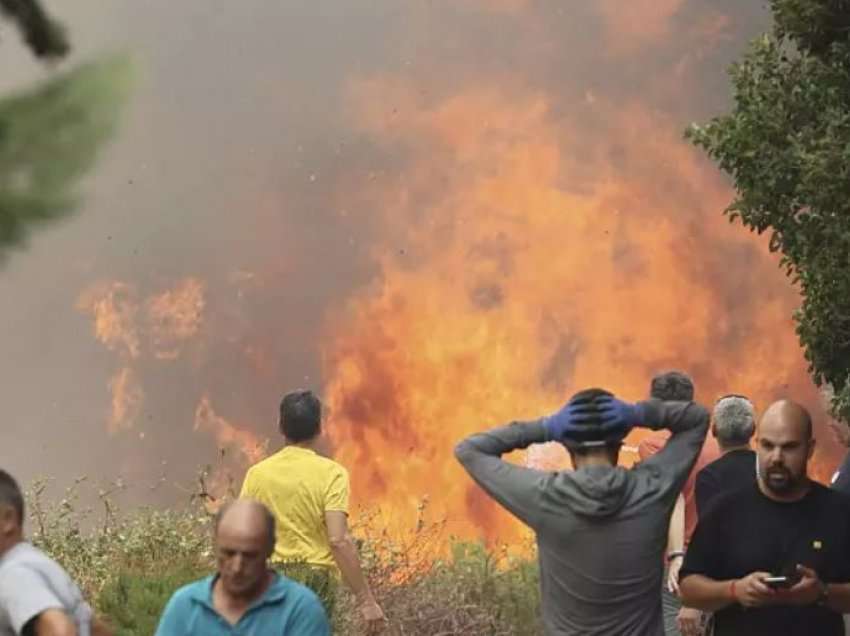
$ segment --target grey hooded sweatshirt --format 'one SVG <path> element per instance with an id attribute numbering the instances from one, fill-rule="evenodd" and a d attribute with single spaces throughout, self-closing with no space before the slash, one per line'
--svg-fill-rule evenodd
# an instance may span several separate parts
<path id="1" fill-rule="evenodd" d="M 667 542 L 669 520 L 678 495 L 701 448 L 708 429 L 709 413 L 697 403 L 649 401 L 642 403 L 647 429 L 668 429 L 673 433 L 662 450 L 633 468 L 595 466 L 573 471 L 539 471 L 500 460 L 502 454 L 546 441 L 543 420 L 515 423 L 471 436 L 457 444 L 455 455 L 476 482 L 491 496 L 536 532 L 539 557 L 544 628 L 548 636 L 663 636 L 661 597 L 664 555 Z"/>

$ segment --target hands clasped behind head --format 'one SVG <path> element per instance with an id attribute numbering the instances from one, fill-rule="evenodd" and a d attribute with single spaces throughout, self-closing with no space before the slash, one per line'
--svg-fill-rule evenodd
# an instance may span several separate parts
<path id="1" fill-rule="evenodd" d="M 621 441 L 640 419 L 638 406 L 621 401 L 606 391 L 597 390 L 581 392 L 572 398 L 562 409 L 546 419 L 544 424 L 547 431 L 547 439 L 568 444 L 586 445 Z"/>

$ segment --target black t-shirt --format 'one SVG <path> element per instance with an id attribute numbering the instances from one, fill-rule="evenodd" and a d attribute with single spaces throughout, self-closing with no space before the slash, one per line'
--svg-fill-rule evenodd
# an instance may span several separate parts
<path id="1" fill-rule="evenodd" d="M 698 517 L 706 512 L 710 503 L 721 495 L 745 487 L 752 486 L 756 481 L 756 456 L 755 451 L 744 449 L 727 452 L 721 457 L 705 466 L 697 474 L 695 482 L 695 497 Z"/>
<path id="2" fill-rule="evenodd" d="M 700 519 L 687 551 L 680 575 L 682 579 L 692 574 L 700 574 L 719 581 L 741 578 L 757 570 L 777 574 L 788 572 L 799 563 L 815 570 L 822 581 L 829 583 L 850 583 L 850 499 L 815 483 L 804 498 L 796 502 L 780 503 L 765 497 L 755 484 L 720 496 Z M 805 607 L 779 606 L 748 608 L 735 604 L 715 613 L 715 636 L 844 636 L 842 615 L 826 608 L 814 605 Z"/>

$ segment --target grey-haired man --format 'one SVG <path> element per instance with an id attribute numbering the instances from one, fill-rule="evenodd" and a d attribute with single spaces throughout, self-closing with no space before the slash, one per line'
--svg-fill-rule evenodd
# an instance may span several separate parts
<path id="1" fill-rule="evenodd" d="M 756 455 L 749 445 L 755 431 L 756 412 L 752 403 L 747 397 L 735 393 L 718 398 L 713 410 L 711 430 L 718 443 L 722 457 L 710 463 L 696 474 L 695 492 L 698 515 L 702 515 L 719 495 L 746 486 L 754 484 L 756 480 Z"/>

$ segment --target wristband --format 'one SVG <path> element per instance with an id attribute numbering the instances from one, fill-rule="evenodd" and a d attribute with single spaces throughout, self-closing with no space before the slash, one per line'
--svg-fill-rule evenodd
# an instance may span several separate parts
<path id="1" fill-rule="evenodd" d="M 686 552 L 682 551 L 672 551 L 674 552 L 670 552 L 667 556 L 667 561 L 668 563 L 672 561 L 673 559 L 678 558 L 684 558 Z"/>
<path id="2" fill-rule="evenodd" d="M 730 593 L 733 602 L 737 603 L 736 587 L 736 583 L 737 581 L 733 579 L 730 583 Z"/>

